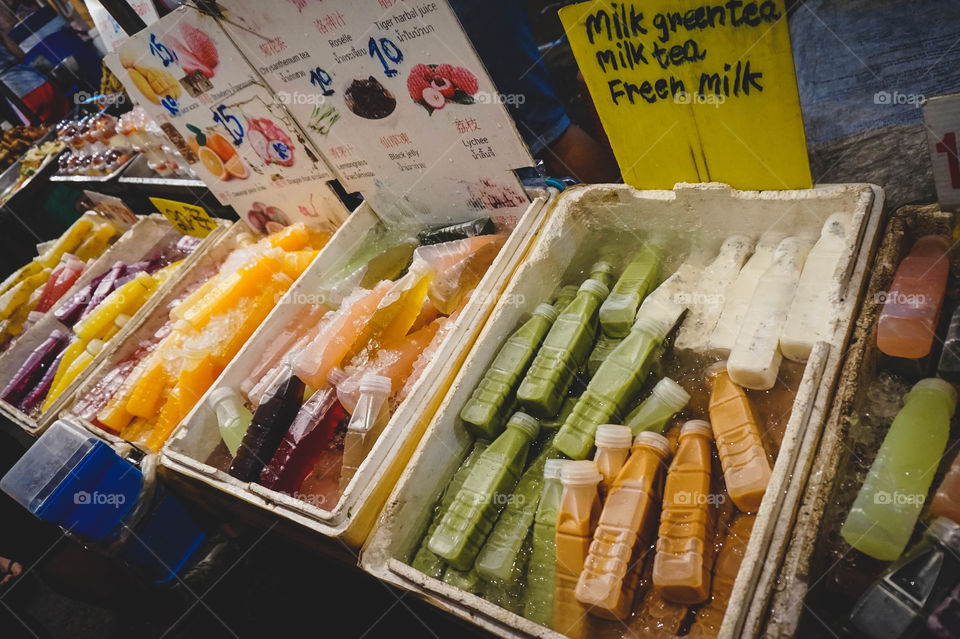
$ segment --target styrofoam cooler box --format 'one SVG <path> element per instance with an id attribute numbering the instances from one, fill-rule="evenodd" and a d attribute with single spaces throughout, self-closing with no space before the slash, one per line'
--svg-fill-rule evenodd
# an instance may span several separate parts
<path id="1" fill-rule="evenodd" d="M 169 439 L 162 452 L 161 465 L 240 499 L 358 548 L 365 539 L 389 493 L 406 464 L 436 407 L 529 243 L 530 238 L 540 226 L 547 209 L 547 196 L 536 197 L 521 217 L 444 341 L 406 398 L 394 412 L 388 424 L 335 506 L 325 509 L 253 483 L 242 482 L 205 463 L 221 440 L 215 416 L 205 400 L 214 389 L 226 386 L 237 388 L 258 361 L 265 348 L 282 332 L 289 321 L 305 303 L 309 303 L 321 287 L 332 284 L 331 278 L 363 243 L 368 234 L 383 225 L 367 203 L 362 204 L 338 231 L 324 250 L 291 288 L 243 349 Z M 409 228 L 415 233 L 423 228 Z"/>
<path id="2" fill-rule="evenodd" d="M 371 574 L 394 585 L 414 591 L 431 602 L 494 633 L 507 637 L 562 637 L 558 633 L 422 573 L 407 564 L 423 535 L 437 500 L 474 442 L 459 420 L 459 413 L 504 341 L 526 317 L 558 287 L 566 273 L 588 268 L 598 252 L 578 249 L 654 231 L 679 251 L 702 250 L 714 255 L 722 240 L 733 234 L 757 235 L 771 229 L 793 234 L 804 232 L 819 234 L 823 222 L 834 212 L 852 213 L 849 244 L 834 279 L 842 299 L 831 342 L 817 343 L 805 368 L 768 487 L 756 520 L 720 633 L 723 638 L 739 637 L 742 619 L 754 593 L 756 578 L 766 558 L 789 539 L 789 529 L 777 529 L 778 515 L 796 507 L 813 451 L 808 440 L 817 438 L 838 371 L 869 258 L 874 249 L 884 196 L 879 188 L 864 184 L 832 185 L 803 190 L 768 192 L 738 191 L 721 184 L 678 184 L 673 191 L 639 191 L 625 185 L 603 185 L 569 188 L 558 199 L 548 219 L 497 304 L 390 497 L 362 553 L 361 566 Z M 666 250 L 666 271 L 677 268 L 681 256 Z"/>
<path id="3" fill-rule="evenodd" d="M 0 357 L 0 389 L 6 386 L 33 350 L 38 346 L 56 329 L 70 331 L 53 313 L 92 280 L 106 272 L 118 261 L 135 262 L 143 259 L 161 247 L 175 243 L 184 235 L 160 214 L 154 214 L 141 218 L 88 267 L 69 291 L 35 324 L 31 327 Z M 191 264 L 201 256 L 207 248 L 216 242 L 225 229 L 225 222 L 219 222 L 217 228 L 209 234 L 173 275 L 157 289 L 119 332 L 108 342 L 83 373 L 67 387 L 52 405 L 38 416 L 31 416 L 0 399 L 0 411 L 32 435 L 39 435 L 55 420 L 62 409 L 67 405 L 84 382 L 124 339 L 149 317 L 164 292 L 174 285 Z"/>

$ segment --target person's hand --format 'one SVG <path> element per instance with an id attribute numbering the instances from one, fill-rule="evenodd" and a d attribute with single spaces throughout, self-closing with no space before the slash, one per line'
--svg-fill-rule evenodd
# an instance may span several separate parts
<path id="1" fill-rule="evenodd" d="M 0 588 L 4 588 L 13 582 L 18 577 L 22 574 L 23 568 L 18 562 L 2 557 L 0 557 Z"/>

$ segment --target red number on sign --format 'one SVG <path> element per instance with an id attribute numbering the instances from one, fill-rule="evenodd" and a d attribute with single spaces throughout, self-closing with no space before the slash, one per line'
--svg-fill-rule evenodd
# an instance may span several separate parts
<path id="1" fill-rule="evenodd" d="M 960 189 L 960 157 L 958 157 L 958 146 L 956 133 L 953 132 L 944 134 L 942 141 L 936 145 L 937 153 L 946 153 L 952 188 L 956 189 Z"/>

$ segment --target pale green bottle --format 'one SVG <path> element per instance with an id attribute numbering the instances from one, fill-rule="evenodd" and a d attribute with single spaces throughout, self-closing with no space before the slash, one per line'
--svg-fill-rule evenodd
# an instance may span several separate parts
<path id="1" fill-rule="evenodd" d="M 603 283 L 608 289 L 613 285 L 614 281 L 615 266 L 611 262 L 604 260 L 600 260 L 592 265 L 589 275 L 589 279 L 594 279 Z"/>
<path id="2" fill-rule="evenodd" d="M 558 312 L 562 313 L 569 304 L 575 298 L 580 286 L 573 284 L 563 286 L 557 291 L 551 304 L 555 307 Z"/>
<path id="3" fill-rule="evenodd" d="M 524 410 L 536 416 L 547 418 L 557 414 L 576 374 L 584 365 L 595 340 L 598 325 L 597 314 L 600 306 L 608 291 L 607 287 L 597 280 L 587 279 L 580 287 L 576 297 L 559 316 L 552 326 L 517 391 L 517 398 Z"/>
<path id="4" fill-rule="evenodd" d="M 560 429 L 554 443 L 556 448 L 572 459 L 585 459 L 593 446 L 596 428 L 599 424 L 620 423 L 629 403 L 638 396 L 652 364 L 652 355 L 672 327 L 650 318 L 639 318 L 630 333 L 603 363 L 580 398 L 571 414 Z"/>
<path id="5" fill-rule="evenodd" d="M 662 258 L 660 248 L 646 243 L 624 270 L 608 297 L 602 304 L 599 315 L 603 333 L 612 337 L 624 337 L 629 333 L 634 322 L 638 308 L 643 299 L 655 286 Z"/>
<path id="6" fill-rule="evenodd" d="M 690 400 L 690 394 L 679 384 L 667 376 L 658 381 L 651 391 L 650 395 L 633 410 L 628 414 L 623 424 L 631 428 L 632 435 L 636 437 L 640 432 L 650 431 L 662 434 L 664 428 L 671 417 L 684 408 Z"/>
<path id="7" fill-rule="evenodd" d="M 552 305 L 542 304 L 535 308 L 532 317 L 511 335 L 498 352 L 460 413 L 460 417 L 468 431 L 479 437 L 493 439 L 501 433 L 512 408 L 515 392 L 523 376 L 541 345 L 545 336 L 559 315 Z"/>
<path id="8" fill-rule="evenodd" d="M 539 425 L 535 418 L 518 411 L 509 419 L 505 431 L 482 453 L 428 541 L 428 549 L 448 562 L 454 569 L 464 571 L 471 567 L 482 545 L 516 485 L 523 470 L 531 444 L 536 438 L 539 431 Z"/>
<path id="9" fill-rule="evenodd" d="M 548 459 L 544 467 L 544 488 L 534 518 L 532 538 L 532 553 L 528 563 L 523 616 L 537 623 L 548 627 L 552 626 L 556 563 L 555 529 L 563 488 L 560 478 L 560 471 L 563 463 L 562 459 Z"/>
<path id="10" fill-rule="evenodd" d="M 440 557 L 427 548 L 427 543 L 461 487 L 482 453 L 491 443 L 487 440 L 476 440 L 470 453 L 459 467 L 445 490 L 431 522 L 411 563 L 413 567 L 423 573 L 435 578 L 441 578 L 447 565 Z"/>
<path id="11" fill-rule="evenodd" d="M 876 559 L 890 561 L 898 558 L 909 541 L 947 444 L 952 416 L 956 407 L 957 395 L 953 386 L 939 378 L 927 378 L 914 385 L 904 398 L 904 405 L 893 421 L 841 530 L 841 535 L 853 547 Z"/>

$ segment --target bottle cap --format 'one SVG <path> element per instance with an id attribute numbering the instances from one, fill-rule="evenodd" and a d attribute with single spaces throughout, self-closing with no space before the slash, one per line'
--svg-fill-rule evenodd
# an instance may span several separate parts
<path id="1" fill-rule="evenodd" d="M 136 279 L 140 284 L 146 288 L 152 287 L 154 283 L 154 279 L 152 275 L 149 274 L 145 271 L 140 271 L 135 274 L 134 279 Z"/>
<path id="2" fill-rule="evenodd" d="M 181 319 L 175 322 L 172 329 L 176 332 L 184 334 L 193 332 L 193 327 L 191 323 L 185 320 Z"/>
<path id="3" fill-rule="evenodd" d="M 684 435 L 693 434 L 703 435 L 712 440 L 713 438 L 713 431 L 710 423 L 704 420 L 691 420 L 684 423 L 681 429 L 680 434 L 681 439 Z"/>
<path id="4" fill-rule="evenodd" d="M 589 292 L 601 298 L 606 298 L 609 292 L 608 287 L 602 282 L 592 278 L 584 281 L 579 288 L 577 292 Z"/>
<path id="5" fill-rule="evenodd" d="M 601 273 L 613 274 L 615 269 L 614 265 L 609 262 L 601 260 L 597 262 L 592 266 L 590 270 L 591 274 L 600 272 Z"/>
<path id="6" fill-rule="evenodd" d="M 631 447 L 633 437 L 630 428 L 624 425 L 602 424 L 597 427 L 595 438 L 595 446 L 600 447 L 618 448 L 627 449 Z"/>
<path id="7" fill-rule="evenodd" d="M 566 460 L 555 458 L 546 460 L 544 471 L 544 479 L 560 479 L 562 467 Z"/>
<path id="8" fill-rule="evenodd" d="M 705 374 L 708 379 L 712 378 L 720 373 L 727 372 L 727 360 L 721 360 L 711 365 L 705 370 Z"/>
<path id="9" fill-rule="evenodd" d="M 236 390 L 229 386 L 222 386 L 213 390 L 210 394 L 208 399 L 210 406 L 214 408 L 224 401 L 234 399 L 240 402 L 240 397 Z"/>
<path id="10" fill-rule="evenodd" d="M 327 375 L 327 382 L 333 386 L 337 386 L 347 379 L 349 376 L 344 370 L 339 367 L 332 367 Z"/>
<path id="11" fill-rule="evenodd" d="M 653 387 L 651 394 L 655 395 L 664 402 L 664 404 L 675 412 L 682 410 L 690 400 L 690 395 L 679 383 L 668 377 L 664 377 Z"/>
<path id="12" fill-rule="evenodd" d="M 104 345 L 104 342 L 98 339 L 91 339 L 86 348 L 87 352 L 95 356 L 101 351 Z"/>
<path id="13" fill-rule="evenodd" d="M 130 320 L 132 316 L 125 314 L 119 314 L 115 319 L 114 324 L 119 328 L 123 328 Z"/>
<path id="14" fill-rule="evenodd" d="M 949 549 L 954 553 L 960 553 L 960 524 L 944 517 L 937 517 L 930 525 L 927 531 L 928 534 L 934 537 L 944 546 Z"/>
<path id="15" fill-rule="evenodd" d="M 366 374 L 360 379 L 359 389 L 361 393 L 378 393 L 387 395 L 391 392 L 392 380 L 388 377 L 372 374 Z"/>
<path id="16" fill-rule="evenodd" d="M 534 418 L 526 413 L 518 411 L 511 416 L 507 424 L 507 428 L 512 426 L 528 435 L 530 440 L 535 439 L 539 433 L 540 427 L 539 422 Z"/>
<path id="17" fill-rule="evenodd" d="M 540 304 L 534 309 L 533 314 L 541 316 L 547 319 L 551 322 L 555 321 L 558 316 L 558 311 L 553 305 L 543 303 L 545 304 Z"/>
<path id="18" fill-rule="evenodd" d="M 659 451 L 664 459 L 670 456 L 672 451 L 668 439 L 664 436 L 658 433 L 651 431 L 643 431 L 637 435 L 632 446 L 638 446 L 645 445 L 653 448 Z"/>
<path id="19" fill-rule="evenodd" d="M 945 380 L 938 378 L 925 378 L 916 383 L 911 389 L 911 393 L 915 390 L 925 390 L 923 389 L 935 390 L 944 393 L 949 399 L 952 406 L 951 413 L 955 410 L 957 399 L 957 392 L 954 386 Z"/>
<path id="20" fill-rule="evenodd" d="M 586 460 L 564 460 L 561 469 L 561 481 L 565 484 L 590 486 L 595 485 L 602 480 L 602 475 L 600 474 L 594 461 Z"/>

